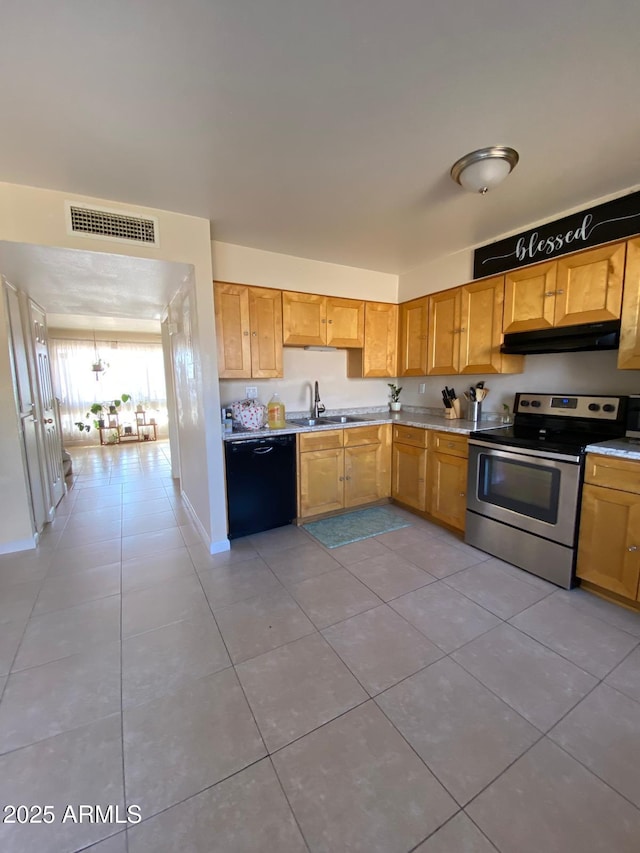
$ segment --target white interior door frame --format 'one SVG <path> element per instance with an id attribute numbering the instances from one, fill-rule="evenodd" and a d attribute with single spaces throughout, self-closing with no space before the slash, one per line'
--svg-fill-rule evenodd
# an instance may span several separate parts
<path id="1" fill-rule="evenodd" d="M 29 339 L 25 334 L 24 310 L 20 292 L 2 276 L 4 296 L 6 300 L 9 325 L 11 369 L 13 374 L 14 394 L 20 433 L 23 461 L 30 501 L 30 509 L 34 533 L 39 534 L 48 520 L 48 503 L 43 474 L 43 451 L 41 439 L 35 388 L 29 362 Z"/>
<path id="2" fill-rule="evenodd" d="M 37 392 L 40 426 L 44 459 L 44 476 L 49 499 L 48 510 L 49 520 L 53 520 L 56 506 L 65 494 L 65 486 L 62 457 L 62 443 L 58 423 L 55 398 L 53 388 L 47 336 L 46 313 L 33 299 L 28 297 L 28 312 L 30 323 L 32 353 Z"/>

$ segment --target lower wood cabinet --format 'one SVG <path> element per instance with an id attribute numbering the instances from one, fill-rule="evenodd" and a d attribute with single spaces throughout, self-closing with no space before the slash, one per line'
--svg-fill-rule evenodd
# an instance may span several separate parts
<path id="1" fill-rule="evenodd" d="M 427 431 L 420 428 L 394 425 L 393 432 L 393 446 L 392 483 L 391 494 L 394 499 L 408 506 L 421 512 L 425 512 L 427 508 Z"/>
<path id="2" fill-rule="evenodd" d="M 301 519 L 375 502 L 390 495 L 391 464 L 390 425 L 377 425 L 299 434 L 298 443 L 298 514 Z"/>
<path id="3" fill-rule="evenodd" d="M 393 459 L 392 497 L 407 506 L 440 521 L 457 530 L 464 530 L 466 506 L 467 462 L 468 449 L 466 435 L 417 428 L 396 426 L 394 430 Z"/>
<path id="4" fill-rule="evenodd" d="M 467 459 L 459 456 L 454 456 L 435 451 L 429 454 L 429 472 L 430 502 L 429 512 L 433 517 L 458 530 L 464 530 L 466 509 L 467 465 Z"/>
<path id="5" fill-rule="evenodd" d="M 579 542 L 576 573 L 580 579 L 632 602 L 640 601 L 640 462 L 612 457 L 588 454 L 582 500 Z"/>
<path id="6" fill-rule="evenodd" d="M 392 497 L 400 502 L 421 512 L 425 512 L 427 507 L 427 448 L 393 442 L 392 486 L 391 493 Z"/>

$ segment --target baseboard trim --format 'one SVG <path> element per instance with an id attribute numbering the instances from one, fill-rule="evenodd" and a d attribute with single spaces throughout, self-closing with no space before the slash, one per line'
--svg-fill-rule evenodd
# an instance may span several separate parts
<path id="1" fill-rule="evenodd" d="M 7 554 L 16 553 L 22 551 L 35 550 L 37 546 L 37 540 L 34 536 L 21 540 L 5 543 L 0 543 L 0 554 Z"/>
<path id="2" fill-rule="evenodd" d="M 181 490 L 181 496 L 184 502 L 185 507 L 192 518 L 193 522 L 210 554 L 221 553 L 230 550 L 230 543 L 228 539 L 217 541 L 211 541 L 209 535 L 203 525 L 184 491 Z"/>
<path id="3" fill-rule="evenodd" d="M 222 553 L 230 550 L 230 543 L 229 538 L 215 542 L 211 542 L 209 548 L 210 553 L 213 554 Z"/>

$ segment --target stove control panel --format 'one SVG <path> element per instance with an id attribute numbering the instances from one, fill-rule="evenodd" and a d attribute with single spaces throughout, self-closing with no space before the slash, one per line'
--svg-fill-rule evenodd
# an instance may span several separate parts
<path id="1" fill-rule="evenodd" d="M 554 415 L 566 417 L 585 418 L 596 420 L 615 421 L 624 417 L 624 402 L 626 398 L 618 396 L 599 396 L 517 393 L 515 400 L 515 413 L 542 415 Z"/>

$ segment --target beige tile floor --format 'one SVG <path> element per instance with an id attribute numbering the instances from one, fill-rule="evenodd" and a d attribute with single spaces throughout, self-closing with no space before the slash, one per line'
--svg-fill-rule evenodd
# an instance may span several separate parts
<path id="1" fill-rule="evenodd" d="M 408 515 L 411 527 L 329 551 L 295 526 L 236 540 L 228 553 L 211 556 L 201 542 L 170 476 L 167 444 L 74 450 L 75 483 L 36 552 L 0 557 L 0 805 L 53 806 L 53 823 L 0 824 L 2 853 L 61 853 L 84 850 L 106 853 L 264 853 L 363 851 L 367 853 L 637 853 L 640 849 L 640 617 L 579 591 L 563 591 L 471 548 L 442 529 Z M 113 806 L 110 821 L 73 820 L 79 805 Z M 126 807 L 139 806 L 143 821 L 126 826 Z"/>

